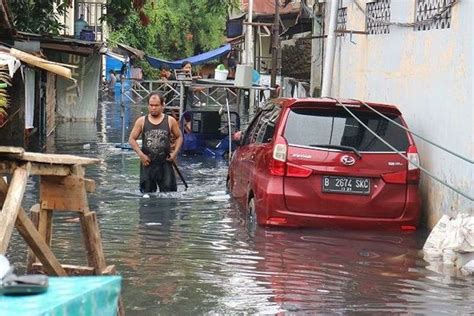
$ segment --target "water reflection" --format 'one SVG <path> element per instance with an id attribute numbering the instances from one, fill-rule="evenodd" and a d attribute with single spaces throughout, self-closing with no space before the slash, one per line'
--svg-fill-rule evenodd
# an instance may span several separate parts
<path id="1" fill-rule="evenodd" d="M 87 176 L 97 181 L 97 192 L 90 195 L 90 208 L 98 213 L 107 264 L 114 264 L 124 277 L 123 295 L 128 315 L 235 314 L 259 313 L 264 314 L 294 313 L 301 314 L 389 313 L 406 314 L 469 314 L 472 310 L 474 287 L 471 279 L 440 274 L 428 269 L 418 253 L 426 237 L 424 232 L 402 233 L 267 229 L 249 229 L 246 219 L 224 190 L 227 167 L 225 161 L 201 157 L 181 157 L 178 163 L 189 185 L 187 192 L 179 182 L 177 193 L 158 193 L 145 200 L 138 191 L 138 159 L 134 153 L 115 148 L 115 143 L 119 142 L 121 129 L 118 106 L 111 103 L 102 104 L 99 126 L 81 123 L 59 124 L 52 151 L 102 158 L 104 162 L 87 168 Z M 55 216 L 53 249 L 63 263 L 83 264 L 86 258 L 79 238 L 80 228 L 73 215 L 61 213 Z M 24 249 L 17 235 L 8 254 L 15 262 L 24 262 Z M 127 118 L 131 123 L 141 110 L 141 105 L 127 109 Z M 33 182 L 28 186 L 27 203 L 32 204 L 36 199 Z"/>
<path id="2" fill-rule="evenodd" d="M 415 266 L 417 258 L 414 236 L 407 236 L 363 233 L 359 232 L 311 231 L 304 232 L 292 231 L 259 230 L 255 238 L 255 245 L 259 252 L 265 259 L 261 261 L 262 270 L 270 274 L 268 278 L 274 294 L 273 300 L 279 303 L 282 309 L 289 311 L 326 312 L 333 310 L 338 312 L 361 311 L 379 311 L 406 312 L 407 302 L 400 295 L 400 290 L 404 288 L 405 280 L 415 280 L 419 278 L 418 273 L 413 273 L 408 269 Z"/>

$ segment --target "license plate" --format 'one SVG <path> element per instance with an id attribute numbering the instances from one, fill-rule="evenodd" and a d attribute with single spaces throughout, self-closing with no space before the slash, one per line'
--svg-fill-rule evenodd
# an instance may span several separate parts
<path id="1" fill-rule="evenodd" d="M 368 195 L 370 192 L 371 182 L 369 178 L 353 177 L 331 176 L 322 176 L 322 192 L 331 192 L 351 194 L 359 194 Z"/>

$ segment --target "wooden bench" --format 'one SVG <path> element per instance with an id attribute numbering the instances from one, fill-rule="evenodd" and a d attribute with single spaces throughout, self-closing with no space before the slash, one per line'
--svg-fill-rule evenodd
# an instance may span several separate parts
<path id="1" fill-rule="evenodd" d="M 90 210 L 86 193 L 95 191 L 95 181 L 85 178 L 85 165 L 100 163 L 99 159 L 81 157 L 72 155 L 49 154 L 26 152 L 21 148 L 0 146 L 0 204 L 2 208 L 0 215 L 0 255 L 5 253 L 15 227 L 29 246 L 28 255 L 28 272 L 41 272 L 56 276 L 77 275 L 103 275 L 115 273 L 115 267 L 106 265 L 96 213 Z M 74 212 L 79 214 L 88 266 L 84 267 L 80 266 L 62 265 L 51 250 L 51 245 L 53 232 L 52 225 L 53 212 L 64 211 Z M 31 209 L 31 219 L 21 206 L 26 187 L 28 176 L 40 175 L 39 198 L 39 204 L 35 204 Z M 2 175 L 6 175 L 12 179 L 7 183 Z"/>

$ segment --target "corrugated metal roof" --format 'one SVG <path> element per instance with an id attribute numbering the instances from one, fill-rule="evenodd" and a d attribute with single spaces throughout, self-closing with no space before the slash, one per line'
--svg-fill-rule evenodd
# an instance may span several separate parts
<path id="1" fill-rule="evenodd" d="M 106 46 L 105 42 L 92 41 L 88 41 L 76 39 L 68 37 L 39 34 L 24 32 L 18 32 L 14 39 L 27 41 L 31 40 L 41 42 L 41 48 L 46 49 L 65 52 L 73 54 L 84 55 L 89 55 L 96 52 L 106 53 Z"/>

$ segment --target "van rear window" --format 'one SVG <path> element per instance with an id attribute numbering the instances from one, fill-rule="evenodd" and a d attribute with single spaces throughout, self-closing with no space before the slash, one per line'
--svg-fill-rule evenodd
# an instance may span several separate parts
<path id="1" fill-rule="evenodd" d="M 383 152 L 393 151 L 370 132 L 348 113 L 342 109 L 341 111 L 301 108 L 297 108 L 290 111 L 287 121 L 284 135 L 290 145 L 296 145 L 306 146 L 325 145 L 335 145 L 350 146 L 360 151 Z M 355 114 L 360 120 L 379 136 L 400 151 L 406 151 L 409 144 L 407 133 L 403 130 L 375 113 L 371 112 L 364 112 L 351 109 L 351 112 Z M 398 123 L 403 125 L 399 116 L 391 115 L 385 115 Z"/>

